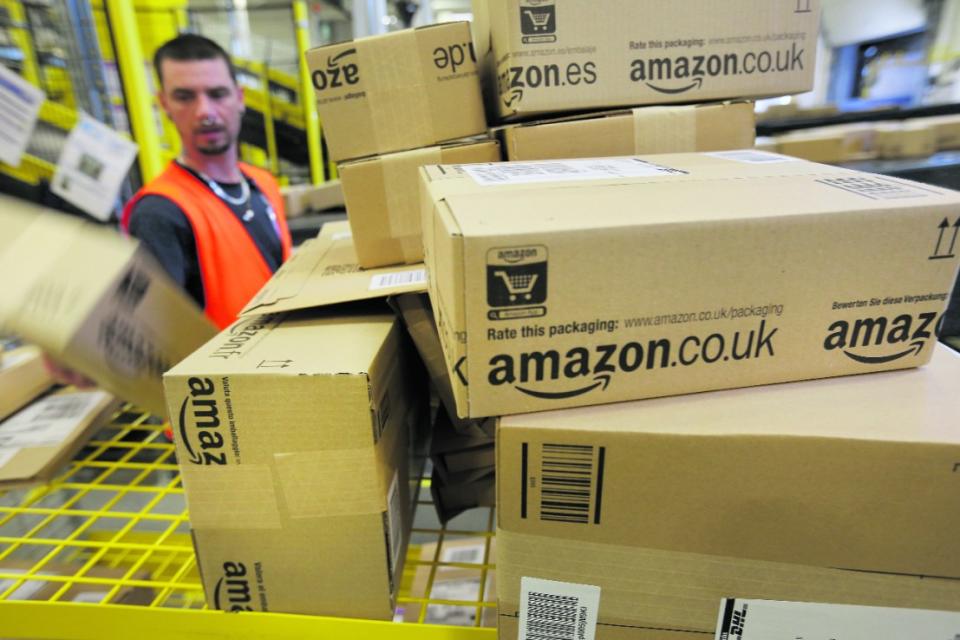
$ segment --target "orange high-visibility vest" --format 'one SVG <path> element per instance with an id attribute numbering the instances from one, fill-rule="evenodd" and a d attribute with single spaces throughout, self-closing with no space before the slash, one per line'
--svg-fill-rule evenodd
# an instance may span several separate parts
<path id="1" fill-rule="evenodd" d="M 124 207 L 120 226 L 128 233 L 131 214 L 137 203 L 146 195 L 159 195 L 171 200 L 184 212 L 193 229 L 205 299 L 205 313 L 212 322 L 222 329 L 234 322 L 239 312 L 259 291 L 272 275 L 271 271 L 247 229 L 228 206 L 195 176 L 175 162 L 171 162 L 164 172 L 140 190 Z M 244 174 L 253 180 L 274 210 L 280 233 L 283 261 L 289 257 L 292 243 L 286 220 L 282 196 L 275 180 L 269 172 L 240 162 L 239 167 Z"/>

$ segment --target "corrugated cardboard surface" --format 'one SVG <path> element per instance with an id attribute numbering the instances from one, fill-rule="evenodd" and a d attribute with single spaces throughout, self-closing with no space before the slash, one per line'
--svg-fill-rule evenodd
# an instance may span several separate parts
<path id="1" fill-rule="evenodd" d="M 317 311 L 243 318 L 165 375 L 178 455 L 207 599 L 210 606 L 227 610 L 251 610 L 390 619 L 410 527 L 408 444 L 421 419 L 423 396 L 399 326 L 390 315 L 355 310 Z"/>
<path id="2" fill-rule="evenodd" d="M 600 623 L 687 630 L 712 631 L 721 596 L 960 610 L 960 540 L 952 533 L 957 529 L 955 467 L 960 451 L 960 437 L 955 428 L 960 402 L 951 390 L 960 376 L 960 356 L 940 345 L 929 365 L 919 369 L 502 418 L 498 431 L 498 579 L 501 616 L 516 614 L 520 577 L 527 576 L 601 586 Z M 571 469 L 589 470 L 586 499 L 541 492 L 551 488 L 563 491 Z"/>
<path id="3" fill-rule="evenodd" d="M 0 489 L 5 490 L 14 487 L 34 484 L 48 480 L 61 469 L 98 429 L 118 406 L 119 402 L 109 394 L 99 390 L 81 390 L 67 391 L 63 390 L 37 400 L 0 424 Z M 7 441 L 16 420 L 20 421 L 17 430 L 34 443 L 18 445 Z"/>
<path id="4" fill-rule="evenodd" d="M 4 419 L 28 403 L 55 383 L 44 365 L 41 351 L 35 347 L 24 346 L 1 354 L 0 365 L 0 420 Z"/>
<path id="5" fill-rule="evenodd" d="M 813 162 L 828 163 L 840 163 L 846 159 L 845 147 L 846 143 L 846 137 L 842 132 L 822 131 L 809 131 L 805 130 L 777 137 L 777 150 L 781 153 Z"/>
<path id="6" fill-rule="evenodd" d="M 491 141 L 476 141 L 464 143 L 430 147 L 379 156 L 342 164 L 339 168 L 351 228 L 359 265 L 365 269 L 395 264 L 423 262 L 422 242 L 419 168 L 426 164 L 451 164 L 481 162 L 496 162 L 500 160 L 499 142 Z"/>
<path id="7" fill-rule="evenodd" d="M 274 275 L 241 313 L 241 317 L 282 312 L 379 298 L 404 293 L 426 291 L 424 266 L 420 265 L 405 265 L 365 270 L 359 266 L 350 228 L 346 221 L 325 224 L 317 238 L 304 243 Z"/>
<path id="8" fill-rule="evenodd" d="M 933 126 L 920 122 L 906 121 L 902 123 L 877 125 L 876 130 L 875 143 L 877 152 L 880 158 L 891 159 L 929 156 L 936 152 L 938 147 L 938 132 Z"/>
<path id="9" fill-rule="evenodd" d="M 342 208 L 344 204 L 344 195 L 340 180 L 331 180 L 318 185 L 298 185 L 286 186 L 281 189 L 284 199 L 286 214 L 288 218 L 299 217 L 309 212 L 318 211 L 334 208 Z"/>
<path id="10" fill-rule="evenodd" d="M 2 220 L 33 215 L 33 221 L 0 256 L 0 272 L 5 274 L 4 294 L 0 300 L 0 323 L 40 347 L 56 359 L 96 381 L 103 388 L 160 416 L 166 411 L 160 375 L 216 333 L 197 306 L 166 275 L 147 252 L 115 232 L 9 198 L 1 198 Z"/>
<path id="11" fill-rule="evenodd" d="M 495 95 L 500 117 L 515 118 L 547 113 L 648 104 L 674 103 L 780 95 L 808 91 L 812 86 L 819 21 L 819 2 L 781 3 L 747 0 L 719 3 L 703 0 L 685 4 L 682 10 L 668 0 L 647 1 L 615 0 L 604 2 L 601 11 L 594 3 L 562 2 L 554 0 L 473 0 L 474 28 L 487 92 Z"/>
<path id="12" fill-rule="evenodd" d="M 463 435 L 481 439 L 492 438 L 495 430 L 495 419 L 480 420 L 461 419 L 456 416 L 456 407 L 453 395 L 453 386 L 446 366 L 438 332 L 429 300 L 426 294 L 411 294 L 396 295 L 390 302 L 396 307 L 415 345 L 436 390 L 446 417 L 457 432 Z"/>
<path id="13" fill-rule="evenodd" d="M 933 330 L 945 306 L 960 261 L 939 238 L 943 221 L 955 222 L 960 195 L 934 187 L 751 151 L 651 156 L 615 165 L 650 173 L 645 177 L 555 181 L 487 187 L 453 171 L 442 177 L 431 167 L 421 170 L 434 204 L 425 224 L 425 249 L 431 298 L 460 417 L 476 417 L 550 409 L 917 366 L 928 361 L 935 341 Z M 498 176 L 516 171 L 504 164 L 480 168 Z M 524 293 L 536 275 L 540 288 Z"/>
<path id="14" fill-rule="evenodd" d="M 893 575 L 748 560 L 737 558 L 661 551 L 506 532 L 502 529 L 497 532 L 498 548 L 497 585 L 501 635 L 517 622 L 520 579 L 524 576 L 601 586 L 597 640 L 676 638 L 674 631 L 714 633 L 721 597 L 735 597 L 960 611 L 960 580 Z"/>
<path id="15" fill-rule="evenodd" d="M 737 149 L 753 147 L 755 134 L 753 104 L 748 102 L 648 107 L 562 119 L 505 126 L 502 131 L 507 160 L 527 160 L 579 158 Z"/>
<path id="16" fill-rule="evenodd" d="M 435 25 L 319 47 L 307 52 L 306 57 L 313 78 L 318 110 L 331 158 L 337 161 L 422 147 L 483 133 L 486 126 L 476 62 L 468 22 Z"/>
<path id="17" fill-rule="evenodd" d="M 949 115 L 916 119 L 912 122 L 929 125 L 935 130 L 938 150 L 948 150 L 960 148 L 960 114 Z"/>

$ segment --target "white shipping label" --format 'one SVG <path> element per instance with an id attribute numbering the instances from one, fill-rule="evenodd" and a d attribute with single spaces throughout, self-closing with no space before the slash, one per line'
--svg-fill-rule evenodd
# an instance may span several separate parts
<path id="1" fill-rule="evenodd" d="M 33 86 L 14 72 L 0 64 L 0 161 L 16 167 L 20 165 L 21 159 L 35 128 L 39 112 L 45 98 L 43 91 Z"/>
<path id="2" fill-rule="evenodd" d="M 600 586 L 595 586 L 523 577 L 521 583 L 519 625 L 518 640 L 539 640 L 543 638 L 554 640 L 594 640 L 598 616 L 600 596 Z"/>
<path id="3" fill-rule="evenodd" d="M 561 181 L 582 181 L 626 178 L 649 177 L 667 175 L 685 175 L 686 172 L 631 157 L 604 158 L 527 162 L 511 162 L 463 165 L 462 169 L 476 182 L 482 186 L 542 183 Z"/>
<path id="4" fill-rule="evenodd" d="M 335 242 L 352 238 L 352 231 L 342 231 L 333 234 L 331 239 Z"/>
<path id="5" fill-rule="evenodd" d="M 34 351 L 29 350 L 25 350 L 21 352 L 3 355 L 2 360 L 0 360 L 0 371 L 12 368 L 33 357 L 37 357 L 38 354 Z"/>
<path id="6" fill-rule="evenodd" d="M 48 446 L 59 446 L 79 424 L 89 416 L 90 412 L 107 398 L 108 394 L 102 391 L 91 391 L 48 396 L 20 411 L 0 425 L 0 449 Z"/>
<path id="7" fill-rule="evenodd" d="M 414 270 L 383 274 L 372 276 L 369 288 L 372 291 L 396 287 L 418 285 L 426 284 L 427 280 L 425 268 Z"/>
<path id="8" fill-rule="evenodd" d="M 137 145 L 91 117 L 83 115 L 68 137 L 60 157 L 52 183 L 52 191 L 97 219 L 105 221 L 109 219 L 123 181 L 137 153 Z"/>
<path id="9" fill-rule="evenodd" d="M 910 609 L 763 600 L 725 599 L 721 603 L 715 640 L 879 640 L 955 640 L 960 637 L 960 613 Z"/>
<path id="10" fill-rule="evenodd" d="M 743 163 L 756 164 L 792 162 L 799 160 L 792 157 L 765 151 L 745 149 L 746 150 L 738 150 L 708 153 L 704 155 Z"/>

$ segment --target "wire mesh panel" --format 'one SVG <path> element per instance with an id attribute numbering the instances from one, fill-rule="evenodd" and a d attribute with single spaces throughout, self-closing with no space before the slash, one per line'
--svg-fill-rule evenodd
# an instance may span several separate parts
<path id="1" fill-rule="evenodd" d="M 118 131 L 129 134 L 123 93 L 118 78 L 105 17 L 96 15 L 88 0 L 32 0 L 28 2 L 0 0 L 0 62 L 43 91 L 46 97 L 37 125 L 27 145 L 25 166 L 15 174 L 10 167 L 0 164 L 0 171 L 35 185 L 49 182 L 68 135 L 84 113 Z M 126 197 L 141 183 L 135 167 L 122 188 L 121 197 Z M 64 204 L 42 190 L 25 195 L 56 206 Z"/>
<path id="2" fill-rule="evenodd" d="M 183 618 L 189 611 L 207 609 L 189 532 L 189 521 L 173 448 L 158 421 L 126 406 L 111 421 L 48 486 L 0 493 L 0 637 L 127 638 L 132 631 L 119 623 L 129 611 L 141 612 L 152 628 L 137 630 L 146 637 L 210 637 L 212 627 L 232 638 L 257 637 L 268 627 L 272 638 L 301 637 L 303 633 L 334 629 L 335 633 L 313 637 L 442 638 L 449 640 L 496 637 L 493 629 L 479 627 L 495 624 L 493 508 L 469 510 L 442 527 L 432 507 L 428 482 L 422 483 L 395 619 L 399 624 L 262 613 L 241 613 L 248 623 L 236 628 L 223 626 L 237 616 L 214 611 L 208 616 Z M 83 622 L 104 624 L 92 636 Z M 146 617 L 150 611 L 166 611 L 164 615 Z M 281 630 L 292 624 L 290 636 Z"/>

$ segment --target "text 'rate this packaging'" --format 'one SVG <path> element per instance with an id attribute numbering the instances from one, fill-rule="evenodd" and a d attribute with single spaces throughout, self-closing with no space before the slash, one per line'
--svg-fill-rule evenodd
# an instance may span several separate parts
<path id="1" fill-rule="evenodd" d="M 671 0 L 610 0 L 600 3 L 547 0 L 473 0 L 475 43 L 488 98 L 496 100 L 488 110 L 506 120 L 548 113 L 612 107 L 758 97 L 799 93 L 812 89 L 820 14 L 818 0 L 786 1 L 777 0 L 689 1 L 680 6 Z"/>
<path id="2" fill-rule="evenodd" d="M 917 366 L 930 359 L 937 326 L 960 264 L 954 240 L 960 194 L 915 183 L 809 163 L 785 156 L 750 151 L 422 168 L 420 173 L 432 207 L 424 213 L 424 241 L 430 294 L 460 417 L 482 417 Z"/>

